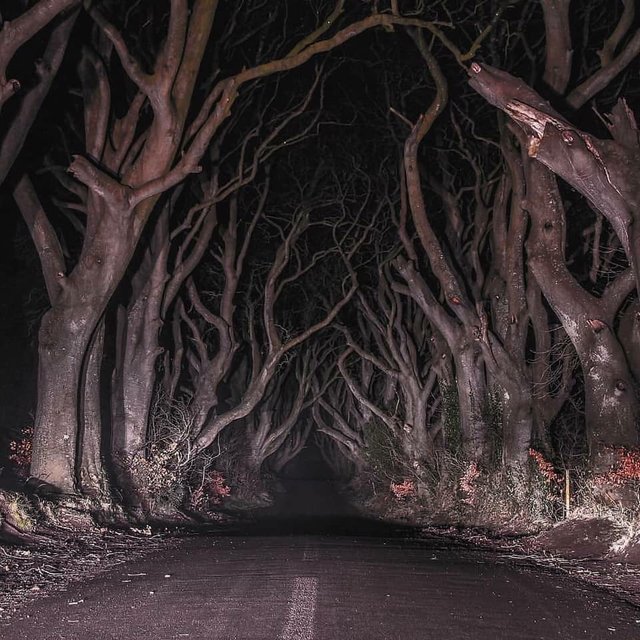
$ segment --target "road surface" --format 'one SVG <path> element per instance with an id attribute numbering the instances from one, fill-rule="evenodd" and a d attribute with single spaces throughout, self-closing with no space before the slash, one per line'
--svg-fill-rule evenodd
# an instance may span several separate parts
<path id="1" fill-rule="evenodd" d="M 171 639 L 208 640 L 444 640 L 625 639 L 640 639 L 640 611 L 602 592 L 581 585 L 565 577 L 516 566 L 494 555 L 453 547 L 436 540 L 416 541 L 393 537 L 340 536 L 292 534 L 187 538 L 176 548 L 118 568 L 108 574 L 42 600 L 22 610 L 10 624 L 0 629 L 0 638 L 14 640 L 167 640 Z"/>
<path id="2" fill-rule="evenodd" d="M 9 625 L 0 627 L 0 638 L 10 640 L 174 640 L 453 640 L 640 639 L 640 611 L 608 594 L 563 576 L 530 567 L 493 553 L 483 552 L 437 539 L 418 540 L 397 527 L 361 520 L 346 511 L 338 515 L 330 511 L 337 504 L 323 480 L 293 478 L 280 508 L 255 527 L 229 535 L 190 537 L 169 548 L 43 599 L 21 610 Z"/>

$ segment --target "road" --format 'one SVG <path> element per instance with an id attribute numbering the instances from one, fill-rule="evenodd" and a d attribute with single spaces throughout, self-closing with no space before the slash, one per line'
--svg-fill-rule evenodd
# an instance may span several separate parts
<path id="1" fill-rule="evenodd" d="M 329 513 L 332 502 L 326 484 L 314 479 L 295 483 L 282 504 L 297 510 L 287 521 L 279 510 L 253 528 L 226 535 L 190 536 L 167 549 L 46 598 L 24 608 L 8 626 L 0 627 L 0 638 L 14 640 L 164 640 L 184 638 L 197 640 L 444 640 L 640 639 L 640 611 L 608 594 L 561 575 L 533 568 L 494 553 L 482 552 L 434 538 L 421 541 L 397 527 L 364 521 L 347 512 Z"/>
<path id="2" fill-rule="evenodd" d="M 437 540 L 415 541 L 391 537 L 293 535 L 201 537 L 184 540 L 178 547 L 128 565 L 26 607 L 0 634 L 6 640 L 108 640 L 163 640 L 185 638 L 192 640 L 375 640 L 499 640 L 640 638 L 640 611 L 564 577 L 515 566 L 491 555 L 449 546 Z"/>

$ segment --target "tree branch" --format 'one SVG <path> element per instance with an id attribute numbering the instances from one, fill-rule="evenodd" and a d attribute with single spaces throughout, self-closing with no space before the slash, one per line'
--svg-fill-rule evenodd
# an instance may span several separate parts
<path id="1" fill-rule="evenodd" d="M 39 256 L 50 302 L 53 305 L 61 293 L 66 271 L 63 253 L 58 237 L 45 212 L 30 180 L 25 173 L 15 187 L 13 195 L 28 228 Z"/>

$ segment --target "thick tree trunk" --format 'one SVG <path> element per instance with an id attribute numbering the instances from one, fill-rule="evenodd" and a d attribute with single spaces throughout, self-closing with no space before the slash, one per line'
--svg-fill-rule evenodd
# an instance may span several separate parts
<path id="1" fill-rule="evenodd" d="M 149 308 L 140 301 L 128 311 L 121 307 L 118 314 L 118 335 L 116 353 L 116 365 L 112 385 L 112 423 L 110 449 L 110 456 L 116 481 L 124 497 L 126 507 L 132 516 L 142 521 L 148 516 L 150 509 L 148 498 L 140 488 L 138 479 L 132 469 L 132 462 L 137 454 L 145 457 L 148 440 L 148 428 L 152 401 L 155 388 L 155 364 L 158 353 L 157 332 L 156 324 L 151 321 L 147 327 L 145 311 Z"/>
<path id="2" fill-rule="evenodd" d="M 560 369 L 560 383 L 554 390 L 551 373 L 553 364 L 552 350 L 557 350 L 566 335 L 563 328 L 558 327 L 552 332 L 549 324 L 548 313 L 543 301 L 542 293 L 532 273 L 528 273 L 528 311 L 535 344 L 536 355 L 530 366 L 530 373 L 532 382 L 533 436 L 536 442 L 536 447 L 541 448 L 549 458 L 553 450 L 549 428 L 561 410 L 569 396 L 574 382 L 574 351 L 566 348 L 557 356 L 560 361 L 557 365 Z"/>
<path id="3" fill-rule="evenodd" d="M 502 438 L 503 442 L 502 461 L 505 466 L 523 467 L 527 463 L 533 430 L 533 417 L 531 389 L 511 385 L 503 390 L 502 399 Z"/>
<path id="4" fill-rule="evenodd" d="M 423 396 L 422 389 L 416 382 L 400 377 L 400 383 L 401 391 L 404 398 L 404 404 L 405 422 L 400 433 L 402 447 L 407 459 L 414 468 L 421 468 L 432 459 L 433 450 L 431 438 L 428 433 L 428 421 L 426 400 Z"/>
<path id="5" fill-rule="evenodd" d="M 492 387 L 488 389 L 484 409 L 489 435 L 494 434 L 499 438 L 490 444 L 497 450 L 487 452 L 497 460 L 497 454 L 500 453 L 502 465 L 520 468 L 527 463 L 533 430 L 533 405 L 531 385 L 529 378 L 507 351 L 497 341 L 493 342 L 493 347 L 485 350 L 485 358 Z M 491 392 L 497 392 L 499 405 L 491 406 Z"/>
<path id="6" fill-rule="evenodd" d="M 114 455 L 122 459 L 129 459 L 143 451 L 148 440 L 149 417 L 156 381 L 156 363 L 160 350 L 158 342 L 158 333 L 161 323 L 159 315 L 149 314 L 149 304 L 144 296 L 134 303 L 127 316 L 126 338 L 122 364 L 122 424 L 114 424 L 112 443 Z"/>
<path id="7" fill-rule="evenodd" d="M 468 342 L 463 342 L 453 353 L 458 400 L 463 454 L 470 460 L 485 462 L 488 456 L 487 439 L 487 426 L 483 410 L 487 395 L 485 372 L 480 351 L 475 344 Z"/>
<path id="8" fill-rule="evenodd" d="M 61 292 L 56 298 L 51 309 L 43 318 L 39 336 L 38 403 L 35 424 L 32 475 L 65 491 L 72 491 L 76 484 L 79 422 L 78 417 L 81 388 L 80 377 L 93 335 L 111 297 L 125 270 L 135 246 L 132 229 L 123 232 L 121 236 L 114 231 L 115 220 L 118 214 L 105 209 L 99 213 L 102 217 L 97 224 L 89 226 L 87 232 L 91 237 L 87 242 L 79 263 L 69 277 L 60 274 Z M 116 225 L 122 229 L 127 226 L 122 219 Z M 134 222 L 128 215 L 127 220 Z"/>
<path id="9" fill-rule="evenodd" d="M 532 272 L 543 293 L 560 320 L 575 348 L 584 374 L 586 428 L 591 459 L 596 470 L 607 469 L 611 457 L 610 446 L 638 446 L 637 422 L 639 411 L 638 399 L 625 354 L 612 328 L 615 309 L 608 308 L 605 298 L 595 298 L 583 289 L 569 273 L 564 260 L 564 211 L 554 175 L 532 159 L 527 176 L 528 204 L 532 221 L 531 235 L 528 244 L 529 259 Z"/>
<path id="10" fill-rule="evenodd" d="M 267 456 L 267 439 L 272 428 L 273 412 L 263 408 L 258 415 L 254 415 L 249 418 L 246 431 L 247 442 L 244 454 L 238 462 L 235 472 L 237 481 L 236 492 L 240 497 L 252 502 L 258 499 L 263 493 L 262 467 Z"/>
<path id="11" fill-rule="evenodd" d="M 101 371 L 104 348 L 105 326 L 103 318 L 96 330 L 91 344 L 81 387 L 83 386 L 83 401 L 80 418 L 81 422 L 78 448 L 80 452 L 80 463 L 78 477 L 80 489 L 84 495 L 96 496 L 108 491 L 102 456 L 103 434 L 102 406 Z"/>
<path id="12" fill-rule="evenodd" d="M 73 493 L 76 489 L 76 453 L 77 445 L 80 378 L 92 331 L 99 318 L 99 313 L 90 305 L 80 306 L 70 301 L 65 303 L 61 302 L 44 315 L 39 333 L 39 352 L 37 410 L 35 419 L 31 475 L 52 485 L 62 492 Z"/>
<path id="13" fill-rule="evenodd" d="M 527 463 L 533 430 L 534 412 L 530 377 L 525 369 L 524 353 L 518 359 L 513 356 L 521 350 L 516 348 L 508 350 L 505 345 L 493 336 L 487 333 L 478 342 L 482 349 L 486 368 L 486 377 L 488 381 L 483 406 L 484 419 L 487 429 L 489 448 L 487 452 L 495 463 L 501 462 L 504 466 L 522 467 Z M 492 397 L 497 392 L 498 398 Z"/>
<path id="14" fill-rule="evenodd" d="M 623 351 L 615 340 L 595 340 L 591 348 L 577 349 L 584 372 L 585 396 L 585 414 L 590 455 L 595 470 L 606 471 L 615 458 L 612 446 L 636 447 L 638 443 L 638 420 L 639 414 L 638 399 Z"/>
<path id="15" fill-rule="evenodd" d="M 269 506 L 273 501 L 270 493 L 267 488 L 262 471 L 263 461 L 248 454 L 234 470 L 235 481 L 232 490 L 233 497 L 245 502 L 253 508 Z"/>

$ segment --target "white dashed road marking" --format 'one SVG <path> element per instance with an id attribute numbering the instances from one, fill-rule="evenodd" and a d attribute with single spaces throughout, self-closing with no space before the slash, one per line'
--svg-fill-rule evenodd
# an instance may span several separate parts
<path id="1" fill-rule="evenodd" d="M 287 621 L 279 640 L 313 640 L 313 629 L 317 596 L 318 579 L 311 577 L 297 577 L 294 582 L 292 595 L 290 600 Z"/>

